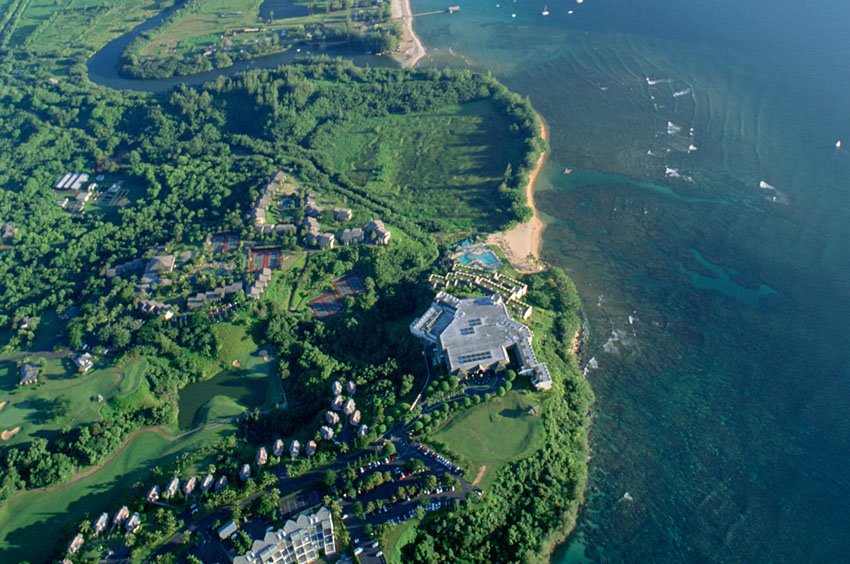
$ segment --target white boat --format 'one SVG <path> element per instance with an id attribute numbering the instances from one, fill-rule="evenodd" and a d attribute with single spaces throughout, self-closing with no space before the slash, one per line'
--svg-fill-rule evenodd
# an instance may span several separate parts
<path id="1" fill-rule="evenodd" d="M 567 14 L 569 15 L 573 15 L 574 13 L 574 11 L 572 10 L 568 10 Z"/>
<path id="2" fill-rule="evenodd" d="M 842 141 L 840 140 L 838 140 L 835 144 L 836 149 L 841 149 L 842 147 Z"/>
<path id="3" fill-rule="evenodd" d="M 544 7 L 544 11 L 543 9 L 542 14 L 544 16 L 549 16 L 550 14 L 548 7 Z"/>
<path id="4" fill-rule="evenodd" d="M 516 13 L 512 13 L 511 16 L 512 18 L 516 18 L 517 17 Z"/>

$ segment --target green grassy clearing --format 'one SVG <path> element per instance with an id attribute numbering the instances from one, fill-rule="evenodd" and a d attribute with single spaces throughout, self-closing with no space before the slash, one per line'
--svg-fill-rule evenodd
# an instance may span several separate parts
<path id="1" fill-rule="evenodd" d="M 402 555 L 401 551 L 403 547 L 411 542 L 415 539 L 416 531 L 417 519 L 411 519 L 411 520 L 389 527 L 387 531 L 381 538 L 381 546 L 388 563 L 393 564 L 401 564 L 402 560 Z"/>
<path id="2" fill-rule="evenodd" d="M 193 428 L 242 413 L 249 409 L 274 406 L 283 399 L 282 386 L 278 377 L 274 358 L 267 362 L 259 353 L 259 347 L 244 326 L 231 323 L 220 323 L 212 327 L 219 345 L 217 353 L 221 366 L 227 366 L 211 378 L 190 384 L 180 392 L 178 424 L 181 429 Z M 231 364 L 238 360 L 238 367 Z"/>
<path id="3" fill-rule="evenodd" d="M 310 9 L 308 14 L 269 21 L 259 16 L 259 9 L 264 0 L 205 0 L 193 9 L 184 11 L 180 17 L 163 25 L 141 49 L 139 54 L 144 58 L 159 59 L 177 54 L 183 56 L 203 53 L 208 50 L 221 49 L 235 55 L 241 49 L 264 43 L 268 44 L 272 50 L 280 51 L 286 48 L 287 44 L 277 44 L 280 31 L 297 32 L 293 37 L 302 37 L 304 26 L 327 25 L 340 26 L 345 24 L 349 11 L 341 8 L 341 4 L 334 9 L 328 10 L 328 1 L 294 0 L 294 5 Z"/>
<path id="4" fill-rule="evenodd" d="M 275 303 L 282 307 L 288 307 L 290 297 L 292 290 L 291 285 L 284 281 L 283 273 L 293 269 L 302 269 L 306 261 L 306 253 L 301 251 L 285 255 L 283 261 L 281 271 L 272 277 L 272 281 L 264 293 L 262 298 L 268 303 Z"/>
<path id="5" fill-rule="evenodd" d="M 507 210 L 498 210 L 498 189 L 508 164 L 519 159 L 524 148 L 510 131 L 507 119 L 495 110 L 491 102 L 482 101 L 443 108 L 439 112 L 405 114 L 353 120 L 319 134 L 314 142 L 322 146 L 335 170 L 360 185 L 366 186 L 371 193 L 409 208 L 414 216 L 434 218 L 447 231 L 488 231 L 498 227 L 509 218 Z"/>
<path id="6" fill-rule="evenodd" d="M 252 354 L 256 352 L 258 347 L 251 336 L 247 332 L 244 326 L 227 323 L 220 323 L 212 326 L 212 330 L 219 345 L 217 352 L 218 358 L 229 366 L 232 361 L 237 360 L 241 363 L 252 363 Z"/>
<path id="7" fill-rule="evenodd" d="M 246 413 L 249 409 L 230 397 L 222 395 L 217 395 L 207 402 L 202 408 L 198 410 L 193 418 L 192 426 L 197 427 Z"/>
<path id="8" fill-rule="evenodd" d="M 51 72 L 63 75 L 67 70 L 70 59 L 83 53 L 91 54 L 110 40 L 159 12 L 156 4 L 145 0 L 24 0 L 28 5 L 14 23 L 9 43 L 40 57 L 40 63 Z"/>
<path id="9" fill-rule="evenodd" d="M 0 400 L 9 402 L 0 413 L 0 431 L 21 425 L 21 431 L 4 445 L 24 443 L 37 436 L 46 436 L 60 431 L 64 427 L 99 421 L 109 410 L 108 402 L 96 403 L 95 396 L 102 395 L 107 399 L 118 396 L 114 388 L 120 377 L 119 372 L 113 368 L 95 370 L 83 376 L 71 369 L 66 369 L 60 360 L 50 360 L 45 362 L 38 385 L 23 387 L 16 386 L 18 379 L 18 370 L 16 364 L 10 361 L 0 361 Z"/>
<path id="10" fill-rule="evenodd" d="M 474 479 L 480 467 L 486 464 L 487 470 L 480 485 L 484 487 L 492 483 L 499 469 L 505 464 L 525 457 L 542 447 L 544 438 L 541 416 L 527 415 L 524 411 L 533 405 L 540 409 L 540 404 L 535 396 L 512 390 L 502 397 L 498 397 L 459 414 L 431 436 L 437 441 L 444 444 L 453 451 L 465 457 L 472 463 L 472 467 L 466 469 L 466 478 L 470 480 Z"/>
<path id="11" fill-rule="evenodd" d="M 168 463 L 180 453 L 196 449 L 202 445 L 220 439 L 234 431 L 229 425 L 200 431 L 178 440 L 171 440 L 152 430 L 143 431 L 134 437 L 119 453 L 100 469 L 79 481 L 47 490 L 28 492 L 15 498 L 0 508 L 0 560 L 6 562 L 45 561 L 54 547 L 55 542 L 65 542 L 84 515 L 90 519 L 105 511 L 113 513 L 124 503 L 133 510 L 140 504 L 145 481 L 149 479 L 153 468 Z"/>

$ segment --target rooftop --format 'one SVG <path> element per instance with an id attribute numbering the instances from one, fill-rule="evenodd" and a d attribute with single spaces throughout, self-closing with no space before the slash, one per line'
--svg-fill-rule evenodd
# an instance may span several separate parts
<path id="1" fill-rule="evenodd" d="M 532 334 L 529 328 L 511 318 L 501 297 L 497 295 L 462 300 L 441 291 L 425 314 L 411 324 L 411 332 L 416 336 L 439 346 L 444 353 L 450 372 L 473 370 L 483 365 L 509 362 L 508 348 L 530 342 Z"/>

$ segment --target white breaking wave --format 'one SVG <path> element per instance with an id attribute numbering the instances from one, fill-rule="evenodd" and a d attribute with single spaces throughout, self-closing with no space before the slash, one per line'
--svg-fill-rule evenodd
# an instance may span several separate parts
<path id="1" fill-rule="evenodd" d="M 599 369 L 599 364 L 595 356 L 590 359 L 586 365 L 583 370 L 583 375 L 586 376 L 589 371 Z"/>
<path id="2" fill-rule="evenodd" d="M 680 97 L 685 96 L 691 93 L 691 89 L 690 88 L 686 88 L 686 89 L 680 91 L 674 92 L 673 96 L 676 97 Z"/>
<path id="3" fill-rule="evenodd" d="M 688 153 L 695 152 L 699 149 L 698 148 L 696 145 L 692 144 L 688 146 Z"/>
<path id="4" fill-rule="evenodd" d="M 671 82 L 669 78 L 663 79 L 651 79 L 648 77 L 646 77 L 646 81 L 649 86 L 653 86 L 659 84 Z"/>
<path id="5" fill-rule="evenodd" d="M 609 338 L 603 346 L 603 350 L 607 353 L 612 354 L 619 354 L 620 350 L 620 346 L 628 347 L 634 344 L 628 333 L 623 330 L 619 330 L 615 329 Z"/>
<path id="6" fill-rule="evenodd" d="M 669 178 L 681 179 L 685 181 L 693 183 L 694 181 L 693 177 L 684 175 L 677 169 L 666 167 L 665 171 L 665 175 Z"/>
<path id="7" fill-rule="evenodd" d="M 762 179 L 759 183 L 759 187 L 760 189 L 769 190 L 776 190 L 776 188 L 770 184 L 763 180 Z"/>
<path id="8" fill-rule="evenodd" d="M 682 127 L 677 125 L 670 121 L 668 121 L 667 127 L 667 131 L 668 135 L 675 135 L 679 134 L 682 130 Z"/>

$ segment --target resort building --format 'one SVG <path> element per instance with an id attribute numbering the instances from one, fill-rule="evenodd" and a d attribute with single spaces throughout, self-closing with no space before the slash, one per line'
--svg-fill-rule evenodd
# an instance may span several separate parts
<path id="1" fill-rule="evenodd" d="M 135 511 L 126 523 L 125 526 L 126 531 L 132 533 L 136 531 L 140 527 L 141 523 L 141 518 L 139 513 Z"/>
<path id="2" fill-rule="evenodd" d="M 228 482 L 228 480 L 227 476 L 221 476 L 216 483 L 215 488 L 215 492 L 220 492 L 223 488 L 227 486 Z"/>
<path id="3" fill-rule="evenodd" d="M 290 445 L 289 451 L 290 455 L 293 460 L 297 458 L 300 452 L 300 444 L 298 440 L 293 440 Z"/>
<path id="4" fill-rule="evenodd" d="M 350 380 L 346 382 L 346 390 L 348 394 L 352 396 L 355 395 L 356 391 L 357 391 L 357 387 L 354 381 Z"/>
<path id="5" fill-rule="evenodd" d="M 336 425 L 339 421 L 339 416 L 336 412 L 332 411 L 327 411 L 325 415 L 326 422 L 330 425 Z"/>
<path id="6" fill-rule="evenodd" d="M 82 546 L 84 542 L 84 538 L 82 533 L 77 533 L 73 539 L 70 542 L 67 548 L 67 552 L 70 554 L 76 554 Z"/>
<path id="7" fill-rule="evenodd" d="M 391 234 L 384 224 L 382 220 L 373 220 L 366 226 L 365 231 L 367 233 L 371 236 L 376 244 L 381 244 L 385 245 L 388 244 L 391 238 Z"/>
<path id="8" fill-rule="evenodd" d="M 364 424 L 362 424 L 358 429 L 357 433 L 357 437 L 364 437 L 368 435 L 368 426 Z"/>
<path id="9" fill-rule="evenodd" d="M 355 427 L 359 425 L 361 421 L 361 413 L 359 410 L 355 410 L 354 413 L 351 414 L 349 418 L 349 422 L 352 426 L 356 426 Z"/>
<path id="10" fill-rule="evenodd" d="M 14 224 L 8 223 L 3 226 L 2 231 L 0 234 L 0 239 L 7 240 L 11 240 L 16 235 L 18 231 Z"/>
<path id="11" fill-rule="evenodd" d="M 333 216 L 336 221 L 348 221 L 352 219 L 353 213 L 351 209 L 345 208 L 337 208 L 333 210 Z"/>
<path id="12" fill-rule="evenodd" d="M 192 476 L 185 482 L 183 488 L 183 492 L 185 496 L 189 496 L 194 490 L 197 484 L 197 477 Z"/>
<path id="13" fill-rule="evenodd" d="M 338 381 L 334 381 L 331 386 L 331 390 L 333 395 L 336 396 L 341 395 L 343 390 L 342 384 Z"/>
<path id="14" fill-rule="evenodd" d="M 341 395 L 336 395 L 332 400 L 331 405 L 331 409 L 335 411 L 343 411 L 344 400 Z"/>
<path id="15" fill-rule="evenodd" d="M 251 469 L 249 465 L 250 464 L 244 464 L 241 468 L 239 474 L 240 479 L 244 481 L 251 477 Z"/>
<path id="16" fill-rule="evenodd" d="M 146 497 L 147 501 L 151 502 L 155 502 L 159 500 L 160 496 L 160 486 L 154 485 L 149 491 Z"/>
<path id="17" fill-rule="evenodd" d="M 163 493 L 163 497 L 167 499 L 171 498 L 175 496 L 179 490 L 179 479 L 175 476 L 169 483 Z"/>
<path id="18" fill-rule="evenodd" d="M 108 524 L 109 520 L 108 513 L 104 512 L 93 522 L 92 529 L 95 535 L 98 535 L 103 532 Z"/>
<path id="19" fill-rule="evenodd" d="M 365 240 L 365 233 L 363 229 L 359 227 L 354 228 L 348 228 L 343 230 L 339 233 L 339 237 L 340 244 L 347 246 L 363 243 Z"/>
<path id="20" fill-rule="evenodd" d="M 262 540 L 255 540 L 250 551 L 234 559 L 234 564 L 307 564 L 336 554 L 332 516 L 330 510 L 323 507 L 314 513 L 302 514 L 295 520 L 288 520 L 279 531 L 268 531 Z"/>
<path id="21" fill-rule="evenodd" d="M 75 355 L 72 360 L 79 370 L 81 372 L 85 374 L 93 367 L 93 358 L 90 353 L 86 352 L 87 353 Z"/>
<path id="22" fill-rule="evenodd" d="M 306 444 L 305 451 L 305 452 L 308 457 L 312 456 L 316 453 L 317 447 L 317 445 L 315 441 L 311 440 Z"/>
<path id="23" fill-rule="evenodd" d="M 122 506 L 119 510 L 115 515 L 112 522 L 114 526 L 120 525 L 126 521 L 130 515 L 129 510 L 127 506 Z"/>
<path id="24" fill-rule="evenodd" d="M 327 440 L 332 440 L 334 436 L 334 432 L 331 428 L 326 426 L 322 426 L 321 428 L 320 426 L 320 435 L 322 439 Z"/>
<path id="25" fill-rule="evenodd" d="M 265 447 L 260 447 L 257 452 L 255 461 L 257 465 L 261 466 L 266 464 L 268 460 L 268 456 L 267 451 Z"/>
<path id="26" fill-rule="evenodd" d="M 40 369 L 37 365 L 29 363 L 21 365 L 19 372 L 19 385 L 29 385 L 37 383 Z"/>
<path id="27" fill-rule="evenodd" d="M 276 458 L 280 458 L 282 455 L 285 447 L 284 443 L 281 439 L 277 439 L 274 443 L 272 449 L 273 454 Z"/>
<path id="28" fill-rule="evenodd" d="M 501 296 L 497 294 L 488 297 L 461 299 L 440 291 L 426 312 L 410 325 L 411 334 L 434 347 L 438 359 L 444 361 L 450 373 L 462 376 L 490 371 L 501 372 L 515 359 L 520 374 L 531 375 L 534 384 L 538 390 L 551 389 L 551 379 L 546 365 L 538 362 L 532 348 L 532 333 L 529 328 L 511 317 Z"/>
<path id="29" fill-rule="evenodd" d="M 236 533 L 238 527 L 234 521 L 230 520 L 217 530 L 217 534 L 221 540 L 225 540 Z"/>
<path id="30" fill-rule="evenodd" d="M 353 399 L 349 399 L 344 402 L 343 408 L 343 412 L 347 415 L 353 414 L 356 410 L 356 405 Z"/>
<path id="31" fill-rule="evenodd" d="M 174 270 L 176 259 L 174 255 L 161 255 L 159 256 L 155 256 L 151 258 L 146 267 L 146 273 L 169 273 Z"/>
<path id="32" fill-rule="evenodd" d="M 209 474 L 201 481 L 201 491 L 205 493 L 211 488 L 215 480 L 213 474 Z"/>

